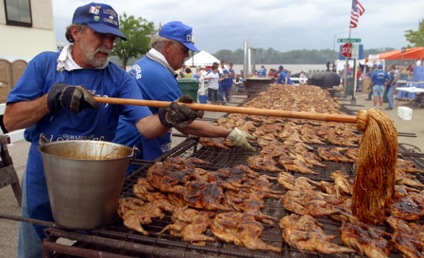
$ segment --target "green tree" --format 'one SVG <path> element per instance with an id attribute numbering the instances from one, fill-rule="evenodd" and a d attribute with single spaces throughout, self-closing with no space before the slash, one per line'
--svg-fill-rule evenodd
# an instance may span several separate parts
<path id="1" fill-rule="evenodd" d="M 407 40 L 408 41 L 412 44 L 407 46 L 410 47 L 423 47 L 424 45 L 424 21 L 421 21 L 419 24 L 419 28 L 417 31 L 411 30 L 406 30 L 405 36 Z"/>
<path id="2" fill-rule="evenodd" d="M 127 66 L 128 60 L 131 58 L 146 54 L 149 49 L 150 45 L 150 37 L 156 32 L 154 26 L 154 22 L 149 22 L 145 19 L 141 18 L 136 18 L 132 15 L 128 17 L 125 12 L 123 15 L 120 15 L 120 29 L 125 36 L 129 39 L 126 41 L 119 39 L 116 40 L 112 54 L 117 57 L 121 60 L 123 66 Z"/>

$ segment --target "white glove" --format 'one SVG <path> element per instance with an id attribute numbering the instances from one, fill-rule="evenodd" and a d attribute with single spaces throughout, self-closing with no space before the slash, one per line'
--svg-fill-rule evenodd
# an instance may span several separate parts
<path id="1" fill-rule="evenodd" d="M 232 141 L 232 143 L 236 146 L 245 150 L 253 151 L 257 151 L 252 147 L 247 140 L 248 139 L 253 140 L 257 139 L 255 137 L 237 128 L 234 128 L 228 135 L 226 138 Z"/>

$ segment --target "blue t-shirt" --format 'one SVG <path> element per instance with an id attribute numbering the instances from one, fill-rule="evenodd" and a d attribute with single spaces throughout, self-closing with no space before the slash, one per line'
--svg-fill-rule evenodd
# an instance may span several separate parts
<path id="1" fill-rule="evenodd" d="M 289 85 L 293 85 L 293 81 L 291 80 L 289 74 L 288 76 L 287 70 L 286 72 L 285 70 L 281 72 L 277 80 L 277 84 L 285 84 L 285 80 L 287 77 L 287 84 Z"/>
<path id="2" fill-rule="evenodd" d="M 25 139 L 31 143 L 29 151 L 25 176 L 26 204 L 22 204 L 28 209 L 29 216 L 32 218 L 51 221 L 53 220 L 51 212 L 41 154 L 38 150 L 40 133 L 42 133 L 51 141 L 85 139 L 111 141 L 114 137 L 120 115 L 124 114 L 134 123 L 151 114 L 148 108 L 139 106 L 120 105 L 100 104 L 100 108 L 87 108 L 78 113 L 73 113 L 65 108 L 53 113 L 49 113 L 32 126 L 25 130 Z M 141 93 L 132 79 L 125 71 L 111 62 L 105 69 L 82 69 L 60 72 L 56 70 L 57 60 L 60 53 L 48 52 L 43 52 L 31 60 L 28 64 L 25 71 L 15 86 L 8 95 L 7 103 L 11 103 L 36 99 L 46 94 L 55 83 L 63 83 L 71 85 L 81 85 L 98 96 L 124 98 L 134 98 L 138 99 L 142 97 Z M 35 226 L 40 237 L 44 237 L 41 226 Z"/>
<path id="3" fill-rule="evenodd" d="M 144 98 L 148 100 L 174 101 L 180 98 L 183 94 L 176 78 L 166 67 L 157 62 L 145 57 L 143 57 L 134 64 L 130 70 L 129 73 L 133 78 L 140 89 Z M 124 117 L 120 117 L 118 128 L 114 142 L 129 146 L 130 147 L 137 146 L 142 152 L 142 156 L 137 157 L 147 160 L 153 160 L 155 159 L 171 148 L 171 130 L 160 137 L 153 139 L 148 139 L 138 134 L 134 125 L 129 122 Z M 149 109 L 155 114 L 158 112 L 158 108 L 152 108 Z"/>
<path id="4" fill-rule="evenodd" d="M 226 78 L 219 82 L 219 89 L 222 91 L 226 90 L 232 87 L 233 81 L 233 77 L 229 75 L 229 70 L 225 69 L 221 72 L 223 72 L 223 76 L 228 78 Z"/>
<path id="5" fill-rule="evenodd" d="M 374 73 L 372 77 L 373 85 L 384 85 L 386 80 L 391 80 L 391 76 L 388 73 L 381 69 L 377 69 Z"/>

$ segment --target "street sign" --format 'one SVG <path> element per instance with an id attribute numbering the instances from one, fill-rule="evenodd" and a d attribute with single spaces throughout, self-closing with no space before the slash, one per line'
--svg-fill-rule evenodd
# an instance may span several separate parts
<path id="1" fill-rule="evenodd" d="M 341 55 L 346 58 L 351 58 L 352 56 L 352 43 L 345 43 L 341 48 Z"/>
<path id="2" fill-rule="evenodd" d="M 357 59 L 363 59 L 363 44 L 352 44 L 351 51 L 351 56 L 346 59 L 352 59 L 356 58 Z M 339 46 L 339 59 L 341 60 L 345 60 L 346 58 L 343 54 L 343 49 L 345 45 L 345 44 Z M 348 50 L 344 50 L 345 52 Z"/>
<path id="3" fill-rule="evenodd" d="M 361 43 L 361 38 L 338 38 L 337 41 L 337 43 Z"/>

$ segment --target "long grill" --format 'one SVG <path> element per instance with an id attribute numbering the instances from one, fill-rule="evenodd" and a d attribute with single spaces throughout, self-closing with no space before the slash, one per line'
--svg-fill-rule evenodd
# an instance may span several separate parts
<path id="1" fill-rule="evenodd" d="M 151 233 L 149 236 L 144 236 L 125 227 L 121 219 L 117 217 L 109 224 L 99 229 L 88 232 L 75 232 L 51 227 L 46 230 L 47 238 L 42 245 L 47 257 L 184 257 L 328 257 L 361 257 L 356 254 L 344 254 L 330 255 L 302 253 L 284 243 L 277 222 L 274 226 L 264 225 L 264 230 L 261 239 L 268 244 L 282 247 L 282 253 L 278 254 L 270 251 L 263 251 L 251 250 L 217 240 L 202 246 L 193 245 L 167 233 L 157 234 L 167 225 L 171 223 L 171 214 L 167 213 L 163 219 L 157 220 L 148 225 L 143 225 L 144 229 Z M 236 148 L 227 149 L 207 148 L 203 147 L 196 139 L 188 138 L 165 155 L 157 159 L 164 160 L 169 157 L 180 157 L 184 158 L 195 157 L 210 162 L 206 165 L 197 165 L 208 170 L 214 170 L 246 163 L 246 158 L 253 154 Z M 340 170 L 354 177 L 355 163 L 342 163 L 322 161 L 327 167 L 320 167 L 314 166 L 314 170 L 318 175 L 301 175 L 317 181 L 330 181 L 330 174 L 336 170 Z M 132 163 L 141 166 L 125 181 L 122 197 L 133 196 L 132 188 L 139 177 L 145 177 L 147 170 L 153 163 L 140 160 L 136 160 Z M 405 159 L 413 160 L 419 169 L 424 169 L 424 154 L 416 152 L 413 146 L 407 146 L 399 144 L 399 155 Z M 273 199 L 265 199 L 265 207 L 262 212 L 280 219 L 289 214 L 284 208 L 279 200 Z M 332 242 L 342 245 L 339 229 L 341 223 L 325 218 L 317 218 L 318 222 L 324 225 L 323 229 L 327 234 L 337 236 Z M 55 242 L 58 237 L 77 241 L 71 246 L 62 245 Z M 390 257 L 401 257 L 397 251 L 393 250 Z M 381 228 L 390 233 L 391 228 L 387 225 L 382 225 Z M 354 112 L 342 106 L 342 111 L 349 114 Z M 276 173 L 262 171 L 262 173 L 276 177 Z M 284 191 L 276 182 L 272 188 Z M 424 177 L 418 173 L 417 178 L 424 183 Z M 310 145 L 315 150 L 323 145 Z M 413 136 L 406 133 L 399 133 L 399 136 Z M 209 229 L 206 235 L 213 236 Z M 334 147 L 329 144 L 324 147 Z M 422 218 L 418 223 L 423 223 Z"/>

